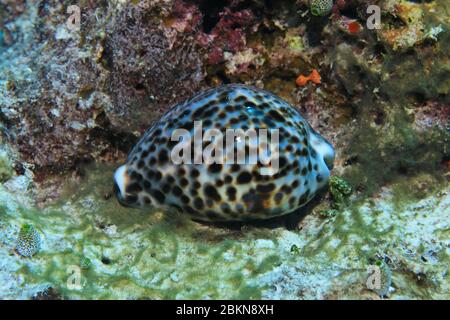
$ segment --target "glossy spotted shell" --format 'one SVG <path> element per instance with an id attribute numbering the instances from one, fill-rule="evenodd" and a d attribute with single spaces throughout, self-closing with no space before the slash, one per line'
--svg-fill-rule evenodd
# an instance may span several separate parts
<path id="1" fill-rule="evenodd" d="M 323 159 L 323 150 L 334 155 L 332 148 L 322 137 L 312 130 L 296 109 L 278 97 L 264 90 L 242 85 L 227 85 L 208 90 L 181 104 L 175 106 L 149 129 L 130 153 L 123 173 L 126 177 L 126 185 L 120 188 L 119 199 L 123 204 L 139 207 L 149 205 L 157 207 L 170 206 L 190 215 L 196 220 L 215 221 L 244 220 L 265 219 L 289 213 L 304 205 L 314 197 L 318 190 L 325 186 L 329 177 L 329 170 Z M 260 164 L 187 164 L 175 165 L 171 160 L 171 150 L 177 142 L 171 140 L 173 130 L 183 128 L 194 134 L 194 121 L 202 121 L 203 129 L 216 128 L 223 132 L 227 129 L 279 129 L 279 171 L 274 175 L 260 175 Z"/>

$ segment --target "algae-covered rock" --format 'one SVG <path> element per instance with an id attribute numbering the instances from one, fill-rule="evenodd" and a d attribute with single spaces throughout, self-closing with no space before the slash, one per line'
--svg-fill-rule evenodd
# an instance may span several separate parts
<path id="1" fill-rule="evenodd" d="M 81 181 L 68 181 L 62 201 L 42 209 L 21 207 L 6 190 L 0 188 L 0 200 L 4 202 L 4 195 L 9 197 L 8 207 L 1 209 L 0 237 L 6 240 L 6 245 L 0 248 L 0 256 L 5 267 L 0 270 L 0 278 L 9 280 L 3 282 L 1 298 L 32 297 L 50 287 L 60 295 L 70 299 L 138 299 L 142 298 L 163 299 L 202 299 L 261 298 L 298 299 L 375 297 L 402 298 L 448 298 L 446 235 L 450 216 L 448 190 L 433 191 L 420 201 L 404 199 L 398 204 L 393 190 L 386 190 L 374 201 L 370 199 L 343 209 L 332 219 L 324 219 L 312 214 L 300 223 L 300 230 L 288 231 L 284 227 L 270 228 L 249 226 L 239 231 L 198 224 L 185 219 L 179 214 L 156 211 L 143 212 L 121 207 L 113 198 L 105 199 L 104 194 L 110 190 L 110 178 L 113 168 L 90 168 L 90 173 Z M 12 223 L 24 219 L 46 234 L 42 252 L 26 260 L 17 255 L 10 255 L 8 249 L 16 246 Z M 371 268 L 376 267 L 382 258 L 389 270 L 380 269 L 382 287 L 378 289 L 366 285 Z M 386 270 L 391 278 L 384 278 Z"/>

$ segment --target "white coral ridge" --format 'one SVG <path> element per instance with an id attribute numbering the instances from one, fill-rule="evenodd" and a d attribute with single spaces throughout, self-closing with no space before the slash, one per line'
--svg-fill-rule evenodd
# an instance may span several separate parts
<path id="1" fill-rule="evenodd" d="M 437 41 L 437 36 L 444 31 L 444 30 L 442 26 L 443 25 L 439 25 L 439 26 L 431 28 L 429 32 L 425 34 L 425 38 L 429 38 L 435 40 L 433 41 Z"/>

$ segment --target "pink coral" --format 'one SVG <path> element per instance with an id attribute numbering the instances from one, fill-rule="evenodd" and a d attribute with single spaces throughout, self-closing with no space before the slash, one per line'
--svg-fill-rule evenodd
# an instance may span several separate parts
<path id="1" fill-rule="evenodd" d="M 224 8 L 224 11 L 219 14 L 220 19 L 211 31 L 209 39 L 212 40 L 208 43 L 209 49 L 208 62 L 211 64 L 216 64 L 223 61 L 223 55 L 224 51 L 235 53 L 245 48 L 246 44 L 246 33 L 250 31 L 255 21 L 255 17 L 251 10 L 247 9 L 240 11 L 234 12 L 229 8 Z"/>

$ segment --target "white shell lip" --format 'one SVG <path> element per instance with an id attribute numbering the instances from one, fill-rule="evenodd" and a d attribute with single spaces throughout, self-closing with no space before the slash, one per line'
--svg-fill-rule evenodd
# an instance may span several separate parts
<path id="1" fill-rule="evenodd" d="M 128 182 L 128 178 L 126 173 L 127 169 L 127 165 L 123 165 L 117 169 L 114 175 L 114 179 L 117 186 L 119 188 L 120 194 L 123 198 L 126 196 L 126 186 Z"/>
<path id="2" fill-rule="evenodd" d="M 311 130 L 310 135 L 311 146 L 312 146 L 319 156 L 321 156 L 323 162 L 327 169 L 330 170 L 333 168 L 333 164 L 335 157 L 335 152 L 333 146 L 325 139 L 319 134 L 313 130 Z"/>

